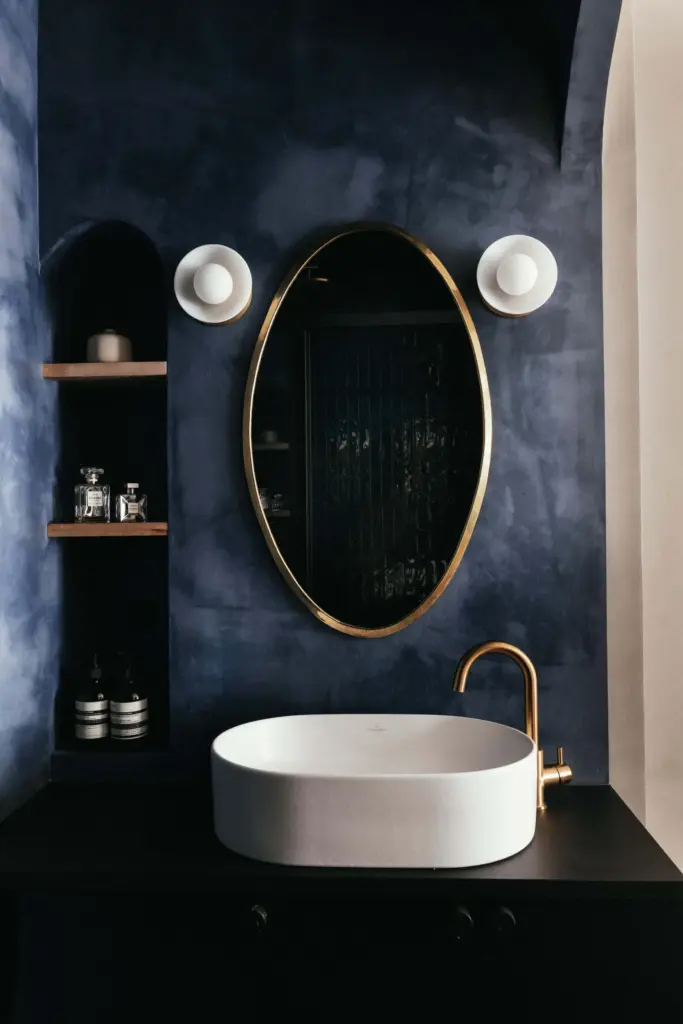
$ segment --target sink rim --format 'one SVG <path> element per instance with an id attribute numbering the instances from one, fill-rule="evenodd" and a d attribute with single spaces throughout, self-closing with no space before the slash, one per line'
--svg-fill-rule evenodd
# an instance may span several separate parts
<path id="1" fill-rule="evenodd" d="M 217 735 L 211 743 L 211 755 L 234 769 L 255 775 L 284 780 L 304 779 L 309 780 L 352 782 L 373 782 L 387 780 L 451 780 L 507 772 L 512 768 L 523 763 L 529 758 L 536 758 L 537 745 L 524 731 L 489 719 L 444 714 L 400 713 L 390 712 L 373 715 L 367 712 L 326 713 L 282 715 L 253 720 L 230 727 Z M 267 722 L 277 722 L 298 719 L 343 718 L 398 718 L 437 719 L 465 722 L 480 723 L 523 738 L 528 746 L 527 752 L 503 764 L 460 771 L 426 772 L 381 772 L 337 773 L 302 770 L 298 768 L 290 771 L 246 764 L 219 751 L 217 746 L 223 738 L 238 730 Z"/>

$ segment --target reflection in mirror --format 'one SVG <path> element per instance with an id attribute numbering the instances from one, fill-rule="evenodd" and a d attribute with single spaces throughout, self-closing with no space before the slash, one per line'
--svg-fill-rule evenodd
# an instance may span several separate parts
<path id="1" fill-rule="evenodd" d="M 252 499 L 269 547 L 287 582 L 316 615 L 330 625 L 354 635 L 379 636 L 398 630 L 422 614 L 445 589 L 463 554 L 481 506 L 490 461 L 491 429 L 490 402 L 482 355 L 471 318 L 451 278 L 430 250 L 397 228 L 357 224 L 328 241 L 289 275 L 271 305 L 253 355 L 245 404 L 244 457 Z"/>

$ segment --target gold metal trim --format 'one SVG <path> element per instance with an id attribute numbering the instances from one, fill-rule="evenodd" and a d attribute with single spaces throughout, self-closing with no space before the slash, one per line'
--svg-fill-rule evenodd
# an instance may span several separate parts
<path id="1" fill-rule="evenodd" d="M 521 319 L 531 314 L 527 313 L 522 313 L 518 314 L 510 313 L 506 313 L 496 308 L 489 303 L 487 301 L 481 294 L 480 296 L 481 301 L 485 308 L 498 317 L 506 319 Z"/>
<path id="2" fill-rule="evenodd" d="M 243 413 L 242 441 L 244 466 L 253 508 L 271 554 L 281 574 L 292 591 L 321 622 L 339 631 L 355 637 L 380 638 L 398 632 L 419 619 L 443 594 L 458 568 L 470 540 L 482 506 L 489 473 L 492 447 L 492 409 L 487 375 L 481 346 L 471 314 L 455 282 L 442 262 L 423 242 L 397 226 L 381 223 L 363 222 L 349 225 L 317 245 L 304 261 L 292 268 L 285 277 L 270 304 L 254 347 L 247 380 Z M 440 582 L 420 606 L 402 619 L 386 627 L 371 629 L 355 626 L 340 620 L 324 611 L 299 583 L 282 555 L 260 503 L 255 469 L 252 436 L 252 423 L 256 384 L 262 358 L 272 325 L 283 301 L 300 273 L 320 252 L 342 237 L 368 231 L 384 231 L 397 236 L 417 248 L 433 266 L 445 282 L 460 313 L 467 331 L 476 366 L 480 389 L 483 432 L 483 448 L 478 480 L 468 517 L 453 558 Z"/>

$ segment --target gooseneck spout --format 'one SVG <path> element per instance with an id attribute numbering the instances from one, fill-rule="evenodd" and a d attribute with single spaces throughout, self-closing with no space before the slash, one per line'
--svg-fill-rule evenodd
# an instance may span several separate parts
<path id="1" fill-rule="evenodd" d="M 520 649 L 511 644 L 499 641 L 490 641 L 474 647 L 465 653 L 460 660 L 455 673 L 453 688 L 462 694 L 465 690 L 470 670 L 479 658 L 488 654 L 504 654 L 511 658 L 521 669 L 524 681 L 525 707 L 525 731 L 538 747 L 539 740 L 538 721 L 538 684 L 536 670 L 529 657 Z"/>
<path id="2" fill-rule="evenodd" d="M 545 811 L 544 791 L 546 785 L 570 783 L 572 776 L 571 768 L 564 762 L 563 749 L 559 746 L 557 751 L 558 759 L 556 764 L 545 765 L 543 751 L 539 749 L 538 696 L 538 680 L 535 668 L 531 660 L 520 648 L 502 641 L 490 641 L 476 646 L 465 653 L 459 661 L 454 678 L 453 689 L 462 694 L 465 690 L 470 670 L 476 661 L 481 657 L 488 654 L 502 654 L 511 658 L 521 668 L 524 684 L 525 731 L 537 748 L 537 808 Z"/>

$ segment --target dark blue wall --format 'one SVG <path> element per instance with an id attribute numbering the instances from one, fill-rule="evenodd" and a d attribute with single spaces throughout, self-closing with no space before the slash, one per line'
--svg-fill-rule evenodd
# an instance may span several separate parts
<path id="1" fill-rule="evenodd" d="M 248 718 L 291 712 L 379 710 L 461 713 L 522 723 L 522 684 L 512 665 L 481 663 L 464 698 L 451 693 L 452 672 L 462 650 L 480 640 L 505 639 L 523 646 L 540 667 L 542 743 L 563 743 L 580 782 L 603 782 L 607 778 L 600 152 L 604 91 L 620 0 L 585 0 L 569 75 L 578 0 L 567 3 L 574 16 L 553 18 L 551 2 L 452 4 L 423 0 L 419 18 L 399 19 L 390 0 L 227 3 L 217 0 L 172 5 L 165 0 L 45 0 L 41 6 L 40 109 L 41 248 L 46 253 L 68 230 L 87 220 L 118 218 L 141 227 L 159 248 L 169 275 L 183 252 L 203 242 L 224 242 L 243 252 L 254 273 L 254 300 L 247 316 L 234 325 L 213 329 L 188 320 L 172 302 L 169 320 L 171 707 L 174 745 L 184 749 L 200 746 L 226 725 Z M 248 361 L 263 313 L 296 244 L 311 230 L 361 218 L 395 222 L 425 240 L 448 265 L 472 306 L 490 374 L 494 416 L 494 454 L 490 483 L 479 524 L 456 579 L 434 609 L 412 627 L 386 640 L 354 640 L 320 626 L 286 589 L 268 555 L 249 503 L 241 466 L 240 413 Z M 533 233 L 552 246 L 561 269 L 558 290 L 544 310 L 522 321 L 497 319 L 480 306 L 473 283 L 477 258 L 491 240 L 511 232 Z"/>
<path id="2" fill-rule="evenodd" d="M 54 472 L 54 395 L 41 379 L 41 364 L 46 357 L 48 339 L 38 294 L 38 226 L 36 138 L 37 64 L 37 3 L 33 0 L 0 0 L 0 818 L 21 802 L 47 777 L 52 727 L 52 709 L 57 675 L 58 593 L 55 551 L 47 546 L 45 526 L 50 510 L 50 489 Z"/>

